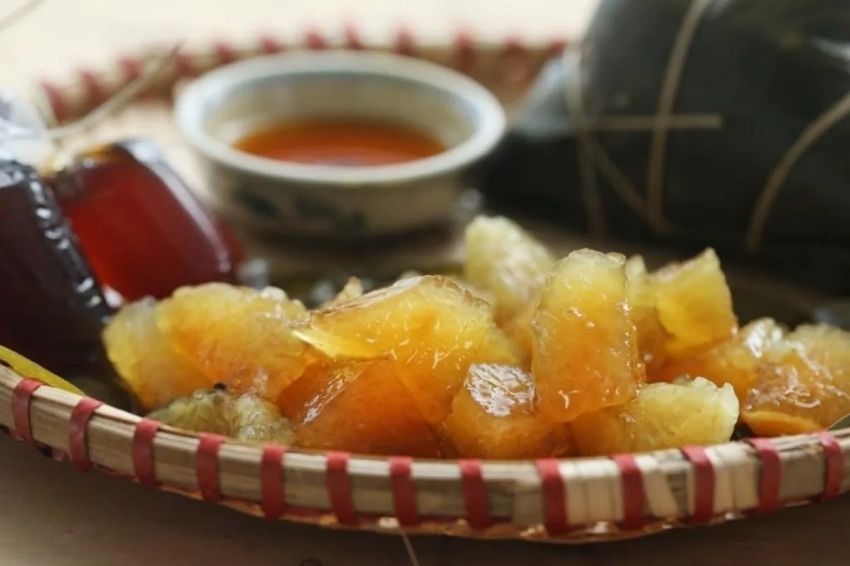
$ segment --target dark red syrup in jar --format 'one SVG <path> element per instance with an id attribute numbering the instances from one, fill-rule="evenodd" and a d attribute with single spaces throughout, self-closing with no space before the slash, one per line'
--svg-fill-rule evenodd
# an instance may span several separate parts
<path id="1" fill-rule="evenodd" d="M 167 297 L 178 287 L 213 281 L 235 282 L 237 267 L 242 258 L 242 251 L 235 237 L 219 218 L 204 206 L 166 161 L 153 143 L 146 140 L 127 140 L 91 150 L 78 156 L 74 162 L 56 175 L 54 185 L 60 204 L 68 217 L 98 278 L 128 301 L 146 296 Z"/>

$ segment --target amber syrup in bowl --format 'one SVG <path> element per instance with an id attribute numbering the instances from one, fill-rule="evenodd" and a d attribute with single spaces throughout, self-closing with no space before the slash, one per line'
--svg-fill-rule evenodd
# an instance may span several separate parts
<path id="1" fill-rule="evenodd" d="M 210 72 L 182 90 L 174 107 L 178 127 L 200 157 L 212 193 L 227 215 L 253 232 L 347 242 L 408 233 L 450 221 L 461 193 L 469 187 L 474 164 L 495 148 L 505 129 L 504 111 L 492 93 L 467 77 L 439 65 L 391 54 L 328 51 L 320 53 L 290 53 L 241 61 Z"/>
<path id="2" fill-rule="evenodd" d="M 276 160 L 309 165 L 322 165 L 354 167 L 393 165 L 430 157 L 438 154 L 446 149 L 444 145 L 434 138 L 414 128 L 388 122 L 349 120 L 304 120 L 276 124 L 259 129 L 237 140 L 233 147 L 257 156 Z"/>

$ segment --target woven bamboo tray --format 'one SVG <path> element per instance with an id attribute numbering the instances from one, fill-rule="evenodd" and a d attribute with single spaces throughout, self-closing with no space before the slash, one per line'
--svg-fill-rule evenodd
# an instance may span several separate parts
<path id="1" fill-rule="evenodd" d="M 481 538 L 510 538 L 567 543 L 611 540 L 649 534 L 678 526 L 717 523 L 838 495 L 850 487 L 846 461 L 850 446 L 850 429 L 804 436 L 749 440 L 721 445 L 596 458 L 508 462 L 468 460 L 425 460 L 402 457 L 362 457 L 340 452 L 314 452 L 273 445 L 255 446 L 212 435 L 187 433 L 34 381 L 0 365 L 0 425 L 20 440 L 34 444 L 46 454 L 85 470 L 92 468 L 126 477 L 145 485 L 228 506 L 255 515 L 328 526 L 392 532 L 445 534 Z M 253 45 L 214 44 L 194 51 L 184 50 L 140 101 L 95 129 L 68 141 L 70 148 L 130 135 L 150 136 L 166 148 L 166 154 L 190 180 L 198 181 L 196 169 L 170 124 L 170 95 L 179 81 L 229 61 L 284 49 L 274 38 L 262 38 Z M 510 110 L 546 59 L 564 48 L 564 42 L 536 46 L 515 41 L 485 45 L 462 33 L 451 46 L 417 45 L 408 32 L 401 30 L 393 45 L 379 47 L 457 67 L 491 88 Z M 99 72 L 83 71 L 66 84 L 42 84 L 41 103 L 60 122 L 78 118 L 143 71 L 148 55 L 142 54 Z M 308 35 L 300 48 L 363 47 L 355 34 L 349 32 L 340 46 L 317 34 Z"/>

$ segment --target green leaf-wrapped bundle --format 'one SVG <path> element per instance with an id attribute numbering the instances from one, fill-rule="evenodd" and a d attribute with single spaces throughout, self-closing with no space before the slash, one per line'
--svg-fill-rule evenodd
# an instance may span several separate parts
<path id="1" fill-rule="evenodd" d="M 579 52 L 552 61 L 543 71 L 512 131 L 483 169 L 482 188 L 492 200 L 544 210 L 572 227 L 610 236 L 668 242 L 691 247 L 708 244 L 748 262 L 827 289 L 850 293 L 850 0 L 602 0 Z"/>

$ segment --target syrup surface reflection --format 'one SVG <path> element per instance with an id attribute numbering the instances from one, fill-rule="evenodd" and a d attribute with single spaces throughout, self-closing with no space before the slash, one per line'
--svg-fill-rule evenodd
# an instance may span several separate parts
<path id="1" fill-rule="evenodd" d="M 243 137 L 234 144 L 236 148 L 251 154 L 277 160 L 310 165 L 365 166 L 394 165 L 432 156 L 444 151 L 445 147 L 438 141 L 416 129 L 391 123 L 352 121 L 300 121 L 280 124 L 263 129 Z"/>

